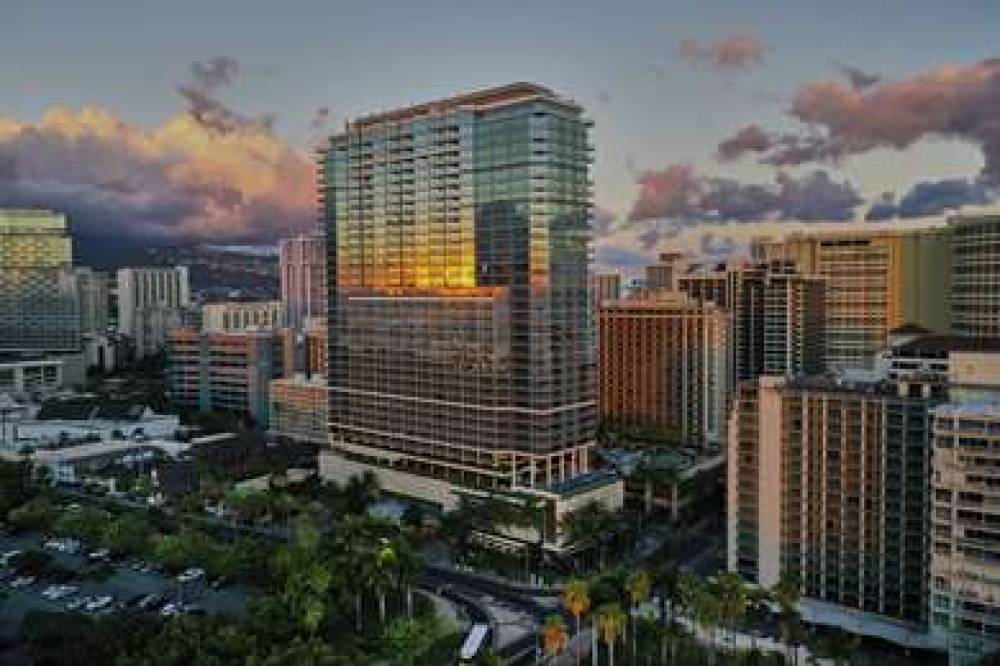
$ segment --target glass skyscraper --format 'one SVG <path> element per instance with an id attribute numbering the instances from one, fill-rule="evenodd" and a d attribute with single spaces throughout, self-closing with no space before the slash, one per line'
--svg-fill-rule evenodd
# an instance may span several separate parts
<path id="1" fill-rule="evenodd" d="M 0 353 L 80 351 L 81 345 L 80 315 L 76 279 L 72 267 L 72 243 L 65 216 L 45 210 L 0 209 Z"/>
<path id="2" fill-rule="evenodd" d="M 328 237 L 330 431 L 333 450 L 344 460 L 464 486 L 498 490 L 557 488 L 589 470 L 595 430 L 594 365 L 587 279 L 590 244 L 591 200 L 589 126 L 580 106 L 536 85 L 520 83 L 356 119 L 331 139 L 321 158 L 322 194 Z"/>

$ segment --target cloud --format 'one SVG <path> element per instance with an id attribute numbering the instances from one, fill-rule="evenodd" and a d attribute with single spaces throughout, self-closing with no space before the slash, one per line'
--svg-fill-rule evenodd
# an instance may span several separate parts
<path id="1" fill-rule="evenodd" d="M 856 208 L 863 200 L 851 183 L 835 181 L 826 171 L 816 170 L 799 178 L 783 173 L 777 174 L 773 184 L 744 183 L 730 178 L 708 177 L 699 174 L 689 165 L 671 165 L 661 170 L 644 172 L 638 177 L 639 192 L 629 215 L 630 221 L 665 220 L 686 224 L 715 221 L 756 222 L 770 220 L 794 219 L 806 221 L 840 221 L 854 219 Z"/>
<path id="2" fill-rule="evenodd" d="M 177 85 L 177 91 L 185 101 L 187 112 L 200 124 L 218 132 L 233 132 L 243 130 L 258 130 L 271 131 L 274 123 L 274 116 L 266 115 L 256 118 L 250 118 L 236 111 L 218 99 L 218 93 L 234 84 L 242 73 L 242 67 L 238 61 L 226 56 L 218 56 L 209 60 L 192 62 L 191 67 L 192 81 Z"/>
<path id="3" fill-rule="evenodd" d="M 94 107 L 72 109 L 54 106 L 37 123 L 23 122 L 0 114 L 0 200 L 4 205 L 48 207 L 68 213 L 76 235 L 157 242 L 181 242 L 197 240 L 262 242 L 313 226 L 315 217 L 313 167 L 308 157 L 257 125 L 239 125 L 220 128 L 184 111 L 151 130 L 130 124 L 105 109 Z M 222 76 L 209 70 L 208 76 Z"/>
<path id="4" fill-rule="evenodd" d="M 862 90 L 870 87 L 880 82 L 883 78 L 876 74 L 866 72 L 858 67 L 843 63 L 834 63 L 837 68 L 847 79 L 851 86 L 857 90 Z"/>
<path id="5" fill-rule="evenodd" d="M 753 36 L 746 33 L 737 33 L 714 42 L 703 43 L 693 39 L 685 39 L 680 42 L 677 51 L 679 57 L 692 62 L 702 62 L 711 64 L 720 69 L 729 70 L 740 70 L 762 63 L 765 49 L 763 43 Z"/>
<path id="6" fill-rule="evenodd" d="M 924 138 L 942 138 L 963 141 L 979 146 L 985 158 L 982 174 L 993 181 L 1000 180 L 1000 83 L 1000 59 L 989 59 L 972 65 L 938 67 L 904 80 L 879 83 L 863 89 L 840 82 L 814 82 L 803 85 L 794 93 L 787 114 L 804 125 L 804 131 L 765 135 L 766 140 L 736 150 L 737 140 L 745 128 L 719 145 L 729 148 L 725 154 L 732 159 L 748 153 L 758 154 L 763 163 L 781 166 L 820 161 L 836 161 L 846 156 L 863 153 L 879 148 L 905 149 Z"/>
<path id="7" fill-rule="evenodd" d="M 242 69 L 241 64 L 233 58 L 226 56 L 218 56 L 204 61 L 196 61 L 191 64 L 192 75 L 197 85 L 206 90 L 211 90 L 232 85 L 240 74 Z"/>
<path id="8" fill-rule="evenodd" d="M 730 160 L 735 159 L 747 152 L 760 152 L 768 149 L 771 145 L 772 138 L 758 125 L 749 125 L 742 128 L 732 137 L 723 141 L 718 145 L 717 153 L 720 160 Z"/>
<path id="9" fill-rule="evenodd" d="M 1000 193 L 999 189 L 984 178 L 972 179 L 957 178 L 916 183 L 896 204 L 892 197 L 887 196 L 872 205 L 866 215 L 867 220 L 885 220 L 893 218 L 910 218 L 940 215 L 950 210 L 956 210 L 966 205 L 984 205 L 995 201 Z"/>

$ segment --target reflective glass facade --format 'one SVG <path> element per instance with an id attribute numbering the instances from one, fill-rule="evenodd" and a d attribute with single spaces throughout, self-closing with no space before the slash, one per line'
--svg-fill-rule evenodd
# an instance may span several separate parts
<path id="1" fill-rule="evenodd" d="M 77 351 L 81 347 L 80 315 L 75 276 L 72 269 L 72 243 L 68 231 L 65 216 L 42 210 L 9 210 L 0 210 L 0 352 Z"/>
<path id="2" fill-rule="evenodd" d="M 366 461 L 472 485 L 501 488 L 553 484 L 588 469 L 587 454 L 594 436 L 593 362 L 587 286 L 591 204 L 589 127 L 579 107 L 538 86 L 518 84 L 359 119 L 331 139 L 322 156 L 323 193 L 329 249 L 331 435 L 334 448 Z"/>

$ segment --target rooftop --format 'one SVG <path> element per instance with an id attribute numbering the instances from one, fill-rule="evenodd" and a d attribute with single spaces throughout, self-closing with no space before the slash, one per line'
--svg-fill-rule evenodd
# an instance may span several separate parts
<path id="1" fill-rule="evenodd" d="M 581 110 L 577 104 L 561 98 L 548 88 L 532 83 L 518 82 L 506 85 L 453 96 L 451 97 L 389 111 L 363 116 L 348 124 L 348 129 L 362 129 L 384 123 L 406 122 L 463 108 L 483 109 L 536 99 L 543 99 L 569 107 L 577 111 Z"/>
<path id="2" fill-rule="evenodd" d="M 891 348 L 895 353 L 918 352 L 925 353 L 946 352 L 1000 352 L 1000 338 L 981 338 L 942 334 L 927 334 L 901 343 Z M 895 335 L 904 335 L 909 333 L 897 333 L 898 328 L 891 333 Z M 899 328 L 906 329 L 906 325 Z"/>

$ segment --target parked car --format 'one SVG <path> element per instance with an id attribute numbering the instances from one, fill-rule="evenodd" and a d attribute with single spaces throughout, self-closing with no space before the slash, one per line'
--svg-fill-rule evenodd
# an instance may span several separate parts
<path id="1" fill-rule="evenodd" d="M 183 583 L 188 583 L 205 577 L 205 569 L 193 567 L 186 570 L 177 577 L 178 582 Z"/>
<path id="2" fill-rule="evenodd" d="M 161 595 L 153 594 L 149 594 L 144 596 L 142 600 L 139 601 L 137 605 L 140 610 L 153 610 L 159 607 L 163 603 L 163 598 Z"/>
<path id="3" fill-rule="evenodd" d="M 81 596 L 67 602 L 65 606 L 66 610 L 71 612 L 79 610 L 92 601 L 92 597 L 88 596 Z"/>
<path id="4" fill-rule="evenodd" d="M 96 597 L 84 605 L 84 610 L 88 612 L 96 612 L 109 607 L 113 603 L 114 599 L 111 595 L 106 595 L 104 596 Z"/>
<path id="5" fill-rule="evenodd" d="M 36 578 L 33 576 L 19 576 L 10 582 L 10 587 L 17 589 L 27 587 L 31 585 L 35 582 Z"/>
<path id="6" fill-rule="evenodd" d="M 110 551 L 106 548 L 103 548 L 93 551 L 88 554 L 88 559 L 91 561 L 100 561 L 108 559 L 110 555 Z"/>

